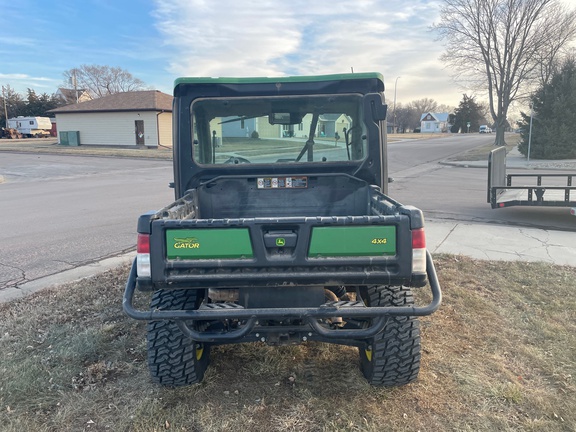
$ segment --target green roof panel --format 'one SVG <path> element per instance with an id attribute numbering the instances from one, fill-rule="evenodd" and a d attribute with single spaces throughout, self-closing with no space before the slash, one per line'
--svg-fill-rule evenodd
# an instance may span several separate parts
<path id="1" fill-rule="evenodd" d="M 177 78 L 174 83 L 174 88 L 180 84 L 257 84 L 280 83 L 315 82 L 327 81 L 346 80 L 371 79 L 377 79 L 383 82 L 383 75 L 377 72 L 369 72 L 365 73 L 353 73 L 307 76 L 293 76 L 271 77 L 219 77 L 215 78 L 207 77 L 185 77 Z"/>

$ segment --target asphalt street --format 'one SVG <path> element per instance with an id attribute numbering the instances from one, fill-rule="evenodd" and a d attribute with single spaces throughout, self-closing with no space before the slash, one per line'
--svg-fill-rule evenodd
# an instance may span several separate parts
<path id="1" fill-rule="evenodd" d="M 4 183 L 0 185 L 0 245 L 0 288 L 19 285 L 35 279 L 94 262 L 134 249 L 136 238 L 136 223 L 139 215 L 150 210 L 158 209 L 173 200 L 173 191 L 167 187 L 172 177 L 171 161 L 24 154 L 0 153 L 0 171 L 4 178 Z"/>

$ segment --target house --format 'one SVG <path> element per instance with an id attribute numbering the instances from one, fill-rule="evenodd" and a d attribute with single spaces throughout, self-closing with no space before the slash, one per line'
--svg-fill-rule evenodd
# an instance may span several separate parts
<path id="1" fill-rule="evenodd" d="M 66 104 L 72 104 L 80 102 L 84 102 L 92 99 L 91 94 L 85 89 L 74 89 L 58 88 L 55 95 Z"/>
<path id="2" fill-rule="evenodd" d="M 436 113 L 428 112 L 422 114 L 420 119 L 421 125 L 421 133 L 434 133 L 449 132 L 449 113 Z"/>
<path id="3" fill-rule="evenodd" d="M 172 96 L 156 90 L 119 93 L 54 109 L 48 112 L 55 114 L 58 127 L 59 142 L 65 144 L 70 133 L 75 136 L 73 144 L 106 146 L 143 147 L 172 146 Z"/>
<path id="4" fill-rule="evenodd" d="M 239 119 L 234 117 L 214 119 L 210 124 L 210 129 L 216 132 L 217 136 L 236 137 L 251 137 L 254 132 L 257 132 L 259 138 L 307 138 L 310 133 L 310 129 L 312 122 L 312 114 L 307 114 L 302 119 L 301 123 L 292 125 L 292 124 L 283 125 L 275 124 L 270 124 L 267 116 L 248 119 Z M 346 114 L 324 114 L 319 117 L 316 129 L 316 136 L 334 138 L 337 131 L 340 137 L 344 137 L 344 129 L 350 129 L 352 121 Z"/>

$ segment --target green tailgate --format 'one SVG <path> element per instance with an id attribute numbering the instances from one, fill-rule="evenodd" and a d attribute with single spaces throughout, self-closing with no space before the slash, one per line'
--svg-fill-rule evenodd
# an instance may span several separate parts
<path id="1" fill-rule="evenodd" d="M 166 231 L 167 259 L 227 259 L 252 258 L 253 254 L 248 228 L 230 228 L 214 229 L 195 229 L 189 230 L 185 229 L 169 230 Z"/>
<path id="2" fill-rule="evenodd" d="M 362 226 L 360 227 L 315 227 L 312 231 L 309 253 L 309 257 L 344 256 L 371 256 L 392 255 L 396 254 L 396 226 Z"/>

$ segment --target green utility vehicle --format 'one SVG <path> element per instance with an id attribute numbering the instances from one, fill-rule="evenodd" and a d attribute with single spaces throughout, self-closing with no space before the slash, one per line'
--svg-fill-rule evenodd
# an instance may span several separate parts
<path id="1" fill-rule="evenodd" d="M 163 385 L 178 386 L 201 382 L 208 364 L 212 345 L 261 341 L 273 345 L 320 341 L 359 347 L 360 369 L 371 384 L 389 386 L 404 385 L 416 379 L 420 364 L 419 316 L 431 314 L 440 306 L 441 293 L 431 256 L 426 250 L 423 215 L 419 209 L 404 205 L 387 196 L 386 117 L 383 77 L 376 73 L 270 78 L 179 78 L 174 85 L 174 185 L 176 200 L 162 209 L 142 215 L 138 221 L 137 257 L 131 271 L 124 296 L 124 309 L 130 317 L 147 321 L 148 364 L 153 380 Z M 432 293 L 430 304 L 415 306 L 412 289 L 429 286 Z M 151 291 L 150 309 L 135 308 L 134 296 L 141 291 Z"/>

